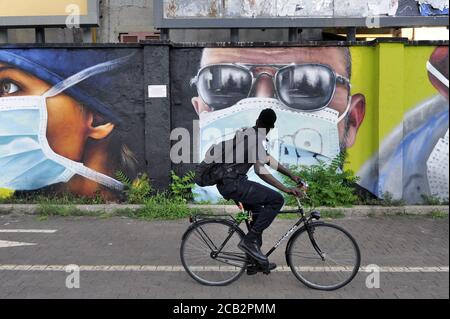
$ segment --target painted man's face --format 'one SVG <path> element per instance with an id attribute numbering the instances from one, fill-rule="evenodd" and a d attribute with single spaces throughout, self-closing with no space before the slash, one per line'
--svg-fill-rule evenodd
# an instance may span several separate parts
<path id="1" fill-rule="evenodd" d="M 343 49 L 330 47 L 314 48 L 299 47 L 297 48 L 217 48 L 204 50 L 201 65 L 203 67 L 208 65 L 232 63 L 258 65 L 262 65 L 253 69 L 253 76 L 258 79 L 252 91 L 252 97 L 268 98 L 272 98 L 276 96 L 272 77 L 278 69 L 269 65 L 312 64 L 323 64 L 328 66 L 336 73 L 345 77 L 350 77 L 347 73 L 347 61 Z M 352 97 L 347 119 L 338 124 L 340 142 L 343 148 L 349 148 L 354 144 L 357 132 L 364 118 L 365 110 L 365 98 L 362 94 L 357 94 Z M 349 86 L 337 83 L 335 94 L 328 107 L 337 111 L 341 114 L 345 112 L 349 98 Z M 206 112 L 215 112 L 214 108 L 204 102 L 201 97 L 195 97 L 192 101 L 195 111 L 199 114 Z M 284 125 L 281 123 L 276 123 L 276 125 Z"/>
<path id="2" fill-rule="evenodd" d="M 47 99 L 48 122 L 47 127 L 47 140 L 52 150 L 56 153 L 64 157 L 77 162 L 83 162 L 87 166 L 102 171 L 102 156 L 99 156 L 98 152 L 90 152 L 87 146 L 89 139 L 100 140 L 106 138 L 115 127 L 111 122 L 103 125 L 94 126 L 95 115 L 85 107 L 68 95 L 62 94 Z M 36 77 L 8 64 L 0 63 L 0 99 L 6 97 L 29 96 L 39 96 L 48 91 L 51 87 L 49 84 Z M 76 175 L 68 184 L 69 190 L 80 195 L 90 195 L 93 188 L 95 189 L 98 185 Z"/>

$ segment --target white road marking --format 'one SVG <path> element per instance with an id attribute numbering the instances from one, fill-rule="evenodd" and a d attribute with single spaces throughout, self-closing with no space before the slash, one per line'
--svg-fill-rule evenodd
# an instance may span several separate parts
<path id="1" fill-rule="evenodd" d="M 185 272 L 183 266 L 176 266 L 172 265 L 168 266 L 160 265 L 80 265 L 80 271 L 95 272 Z M 381 266 L 379 271 L 386 273 L 449 273 L 449 267 L 398 267 Z M 0 264 L 0 271 L 65 271 L 66 265 L 32 265 Z M 225 272 L 236 271 L 236 267 L 224 266 L 218 266 L 214 267 L 210 266 L 198 266 L 190 268 L 194 271 L 199 272 Z M 340 267 L 300 267 L 300 270 L 307 272 L 321 272 L 325 271 L 340 272 L 346 272 L 351 271 L 351 269 Z M 289 266 L 280 266 L 273 272 L 290 272 L 291 270 Z M 373 272 L 373 268 L 361 267 L 359 272 Z"/>
<path id="2" fill-rule="evenodd" d="M 6 248 L 22 246 L 30 246 L 37 245 L 34 243 L 16 242 L 12 241 L 6 241 L 0 240 L 0 248 Z"/>
<path id="3" fill-rule="evenodd" d="M 50 234 L 58 232 L 56 231 L 58 230 L 37 229 L 0 229 L 0 233 L 43 233 Z M 0 240 L 0 248 L 7 248 L 23 246 L 31 246 L 38 245 L 35 243 L 17 242 Z"/>
<path id="4" fill-rule="evenodd" d="M 58 230 L 54 230 L 36 229 L 0 229 L 0 233 L 56 233 L 57 231 Z"/>

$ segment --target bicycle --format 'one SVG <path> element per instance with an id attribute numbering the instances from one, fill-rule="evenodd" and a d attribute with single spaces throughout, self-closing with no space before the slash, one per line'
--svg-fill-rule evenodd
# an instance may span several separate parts
<path id="1" fill-rule="evenodd" d="M 319 290 L 332 291 L 343 287 L 350 283 L 358 273 L 360 267 L 361 257 L 359 246 L 351 234 L 341 227 L 320 221 L 322 215 L 312 207 L 307 214 L 301 202 L 297 197 L 298 210 L 284 210 L 279 214 L 299 214 L 300 218 L 296 224 L 274 245 L 266 255 L 268 257 L 290 236 L 285 253 L 288 266 L 297 279 L 308 287 Z M 236 216 L 230 215 L 217 215 L 201 214 L 190 217 L 191 225 L 183 235 L 180 253 L 182 264 L 187 273 L 196 281 L 206 286 L 224 286 L 232 283 L 241 277 L 248 267 L 258 266 L 252 258 L 238 248 L 238 244 L 245 235 L 240 226 L 243 221 L 249 230 L 252 213 L 245 210 L 241 203 L 237 203 L 241 211 Z M 271 274 L 267 269 L 262 273 Z M 337 260 L 337 253 L 342 259 Z"/>

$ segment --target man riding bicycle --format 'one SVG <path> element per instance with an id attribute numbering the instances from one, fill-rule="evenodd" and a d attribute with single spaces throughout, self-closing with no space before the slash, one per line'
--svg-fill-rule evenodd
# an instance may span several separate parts
<path id="1" fill-rule="evenodd" d="M 265 269 L 272 270 L 276 268 L 275 264 L 269 263 L 268 259 L 261 251 L 263 231 L 269 227 L 272 223 L 284 204 L 284 198 L 279 192 L 255 182 L 248 180 L 247 174 L 252 167 L 260 178 L 270 185 L 283 192 L 299 197 L 303 192 L 298 188 L 289 188 L 278 181 L 264 165 L 268 165 L 282 174 L 288 177 L 302 187 L 307 187 L 301 179 L 279 163 L 267 152 L 267 134 L 274 128 L 277 117 L 275 112 L 271 109 L 266 109 L 261 112 L 254 127 L 238 131 L 233 140 L 232 146 L 223 146 L 225 156 L 225 160 L 221 166 L 224 172 L 217 184 L 218 190 L 225 199 L 243 203 L 245 209 L 252 212 L 253 219 L 250 225 L 249 233 L 243 238 L 238 247 L 254 259 Z M 257 269 L 252 269 L 250 273 L 256 273 Z M 228 158 L 231 153 L 233 158 Z"/>

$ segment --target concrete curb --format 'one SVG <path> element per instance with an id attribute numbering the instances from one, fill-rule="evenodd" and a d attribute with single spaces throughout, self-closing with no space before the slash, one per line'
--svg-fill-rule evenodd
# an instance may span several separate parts
<path id="1" fill-rule="evenodd" d="M 341 207 L 339 208 L 319 207 L 314 210 L 325 212 L 336 212 L 343 213 L 345 217 L 369 217 L 386 216 L 409 215 L 423 216 L 438 212 L 440 213 L 449 214 L 449 206 L 403 206 L 395 207 L 373 206 L 354 206 L 349 208 Z M 200 206 L 196 205 L 192 205 L 193 208 L 201 208 L 205 210 L 209 210 L 221 214 L 225 214 L 236 213 L 238 209 L 234 206 L 206 205 Z M 293 210 L 297 207 L 285 207 L 286 210 Z"/>
<path id="2" fill-rule="evenodd" d="M 338 212 L 344 214 L 345 217 L 380 217 L 387 216 L 410 215 L 425 216 L 434 213 L 438 213 L 449 214 L 449 206 L 405 206 L 393 207 L 371 206 L 354 206 L 350 208 L 337 208 L 321 207 L 317 208 L 318 211 L 327 212 Z M 108 204 L 106 205 L 73 205 L 69 206 L 88 213 L 106 213 L 113 214 L 119 210 L 136 210 L 142 208 L 144 205 L 130 205 Z M 25 215 L 37 215 L 39 212 L 39 205 L 7 204 L 0 204 L 0 215 L 12 214 Z M 189 205 L 190 208 L 201 211 L 205 211 L 217 214 L 234 214 L 238 212 L 238 207 L 231 205 Z M 285 207 L 285 209 L 296 209 L 293 207 Z M 63 205 L 54 205 L 57 206 L 65 206 Z"/>

